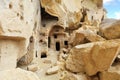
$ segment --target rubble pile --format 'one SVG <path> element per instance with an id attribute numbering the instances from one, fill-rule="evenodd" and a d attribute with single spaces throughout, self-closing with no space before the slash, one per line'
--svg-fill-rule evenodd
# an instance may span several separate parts
<path id="1" fill-rule="evenodd" d="M 0 79 L 3 80 L 61 80 L 120 80 L 120 20 L 106 18 L 107 13 L 103 6 L 103 0 L 0 0 Z"/>

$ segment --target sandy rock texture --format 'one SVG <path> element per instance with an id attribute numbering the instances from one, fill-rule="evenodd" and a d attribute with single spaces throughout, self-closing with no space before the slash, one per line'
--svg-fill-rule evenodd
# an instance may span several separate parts
<path id="1" fill-rule="evenodd" d="M 120 80 L 120 74 L 119 74 L 115 72 L 107 72 L 103 71 L 105 72 L 100 73 L 100 80 Z"/>
<path id="2" fill-rule="evenodd" d="M 33 54 L 35 54 L 35 52 L 39 50 L 39 47 L 37 43 L 39 38 L 38 33 L 40 25 L 40 17 L 39 12 L 40 14 L 40 9 L 39 7 L 40 5 L 38 0 L 33 0 L 35 1 L 30 0 L 26 1 L 22 0 L 0 0 L 0 48 L 1 52 L 0 56 L 1 56 L 0 70 L 8 69 L 13 68 L 17 67 L 16 66 L 17 61 L 19 61 L 19 63 L 24 64 L 22 63 L 26 64 L 31 62 L 33 57 Z M 8 67 L 6 66 L 9 65 Z"/>
<path id="3" fill-rule="evenodd" d="M 107 19 L 106 15 L 107 11 L 103 8 L 103 0 L 0 0 L 0 80 L 120 80 L 120 20 L 111 19 Z"/>
<path id="4" fill-rule="evenodd" d="M 76 46 L 72 49 L 71 48 L 70 54 L 67 60 L 66 61 L 66 68 L 71 71 L 74 72 L 84 72 L 84 71 L 89 75 L 91 76 L 96 74 L 97 72 L 101 71 L 108 70 L 111 65 L 115 59 L 115 58 L 119 53 L 119 46 L 120 46 L 119 44 L 120 40 L 112 40 L 108 41 L 110 40 L 106 41 L 94 42 L 92 43 L 84 44 Z M 109 45 L 110 44 L 112 45 Z"/>
<path id="5" fill-rule="evenodd" d="M 105 13 L 104 12 L 103 8 L 102 7 L 102 0 L 98 1 L 98 0 L 97 1 L 93 0 L 70 0 L 72 1 L 64 0 L 41 0 L 41 4 L 43 8 L 44 7 L 46 12 L 47 12 L 51 15 L 58 17 L 59 21 L 58 24 L 65 26 L 63 27 L 68 27 L 75 28 L 77 24 L 78 26 L 79 22 L 84 22 L 84 20 L 86 24 L 90 24 L 90 25 L 98 23 L 98 24 L 100 23 L 102 18 L 103 18 Z"/>
<path id="6" fill-rule="evenodd" d="M 19 68 L 15 69 L 8 70 L 2 71 L 0 71 L 0 79 L 3 80 L 39 80 L 38 76 L 34 73 L 32 72 L 23 70 Z"/>
<path id="7" fill-rule="evenodd" d="M 106 19 L 101 23 L 100 28 L 100 32 L 101 36 L 102 36 L 108 39 L 115 39 L 120 38 L 120 20 L 110 19 Z"/>
<path id="8" fill-rule="evenodd" d="M 77 45 L 86 43 L 91 42 L 102 41 L 106 40 L 106 39 L 97 34 L 96 31 L 94 31 L 88 28 L 83 28 L 86 27 L 93 27 L 95 26 L 91 26 L 85 25 L 84 27 L 80 28 L 79 29 L 74 31 L 70 37 L 69 40 L 69 44 L 72 46 L 76 46 Z M 95 30 L 95 29 L 94 28 L 94 30 Z"/>

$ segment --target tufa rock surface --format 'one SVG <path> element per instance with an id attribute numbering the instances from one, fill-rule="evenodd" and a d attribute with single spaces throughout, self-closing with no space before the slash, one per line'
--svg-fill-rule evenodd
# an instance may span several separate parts
<path id="1" fill-rule="evenodd" d="M 3 80 L 39 80 L 38 76 L 34 73 L 32 72 L 23 70 L 19 68 L 15 69 L 8 70 L 2 71 L 0 71 L 0 79 Z"/>
<path id="2" fill-rule="evenodd" d="M 31 0 L 26 1 L 20 0 L 9 0 L 3 1 L 5 0 L 0 0 L 0 52 L 1 50 L 0 54 L 1 58 L 2 58 L 0 64 L 0 70 L 9 69 L 15 68 L 17 66 L 17 62 L 27 64 L 31 62 L 35 53 L 35 52 L 39 50 L 39 46 L 37 45 L 39 37 L 38 34 L 39 29 L 40 25 L 40 17 L 39 12 L 40 14 L 40 9 L 39 7 L 40 5 L 38 0 L 31 1 Z M 21 61 L 21 57 L 22 59 Z"/>
<path id="3" fill-rule="evenodd" d="M 116 55 L 117 56 L 119 52 L 119 44 L 120 40 L 111 40 L 109 41 L 110 40 L 106 41 L 94 42 L 92 43 L 84 44 L 76 46 L 75 47 L 71 49 L 70 54 L 67 60 L 66 61 L 66 68 L 71 71 L 74 72 L 85 72 L 90 76 L 94 75 L 98 72 L 101 71 L 108 70 L 111 65 L 115 59 Z M 109 45 L 110 44 L 112 45 Z"/>
<path id="4" fill-rule="evenodd" d="M 100 32 L 101 36 L 105 37 L 107 39 L 115 39 L 120 38 L 120 20 L 110 19 L 106 19 L 101 23 L 100 28 Z"/>

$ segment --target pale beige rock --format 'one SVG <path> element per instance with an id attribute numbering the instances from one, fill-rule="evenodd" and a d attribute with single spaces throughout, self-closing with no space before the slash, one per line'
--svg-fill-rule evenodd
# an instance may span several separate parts
<path id="1" fill-rule="evenodd" d="M 67 58 L 69 54 L 66 54 L 62 52 L 60 52 L 59 55 L 58 60 L 61 61 L 65 61 Z"/>
<path id="2" fill-rule="evenodd" d="M 67 60 L 66 61 L 66 68 L 71 71 L 74 72 L 85 72 L 89 75 L 92 76 L 90 75 L 95 75 L 97 72 L 107 70 L 111 65 L 115 59 L 116 56 L 118 55 L 119 47 L 120 40 L 106 40 L 108 41 L 103 41 L 90 43 L 86 44 L 80 45 L 77 46 L 72 49 L 71 48 L 70 54 Z"/>
<path id="3" fill-rule="evenodd" d="M 73 33 L 69 39 L 69 43 L 71 46 L 75 46 L 79 44 L 85 43 L 85 35 L 81 33 L 77 32 L 73 32 Z"/>
<path id="4" fill-rule="evenodd" d="M 100 73 L 100 80 L 120 80 L 120 74 L 119 74 L 115 72 L 110 72 L 104 71 Z"/>
<path id="5" fill-rule="evenodd" d="M 12 40 L 14 41 L 10 40 L 0 40 L 0 58 L 1 56 L 0 61 L 0 72 L 1 70 L 12 69 L 16 67 L 17 59 L 17 54 L 20 48 L 21 48 L 19 44 L 20 43 L 22 42 L 16 41 Z M 14 54 L 13 52 L 14 50 Z M 19 45 L 19 46 L 18 47 L 18 45 Z M 8 51 L 9 51 L 9 52 L 8 53 Z"/>
<path id="6" fill-rule="evenodd" d="M 60 80 L 88 80 L 86 76 L 87 75 L 81 74 L 75 74 L 70 72 L 64 71 L 62 71 L 60 75 Z"/>
<path id="7" fill-rule="evenodd" d="M 69 44 L 72 46 L 74 46 L 85 43 L 90 42 L 102 41 L 106 40 L 105 39 L 98 35 L 96 35 L 98 34 L 89 29 L 79 28 L 81 29 L 79 29 L 75 31 L 74 31 L 69 40 Z M 87 26 L 90 27 L 94 27 L 92 26 Z"/>
<path id="8" fill-rule="evenodd" d="M 56 1 L 52 0 L 48 0 L 44 1 L 46 0 L 41 0 L 41 5 L 45 8 L 46 12 L 47 12 L 52 15 L 58 17 L 59 19 L 60 24 L 62 25 L 69 26 L 67 25 L 72 26 L 77 23 L 78 23 L 82 16 L 80 10 L 81 6 L 78 6 L 82 4 L 81 3 L 80 1 L 82 0 L 75 0 L 77 1 L 71 0 L 70 2 L 66 0 L 54 0 Z M 63 16 L 64 14 L 64 18 Z M 70 5 L 72 6 L 69 6 Z M 72 17 L 69 17 L 70 16 Z"/>
<path id="9" fill-rule="evenodd" d="M 34 64 L 30 65 L 27 67 L 28 72 L 29 71 L 30 71 L 34 72 L 38 70 L 38 66 Z"/>
<path id="10" fill-rule="evenodd" d="M 64 48 L 59 52 L 58 59 L 58 61 L 65 61 L 67 59 L 69 50 Z"/>
<path id="11" fill-rule="evenodd" d="M 108 39 L 115 39 L 120 38 L 120 20 L 110 19 L 106 19 L 101 23 L 100 28 L 100 34 L 104 37 Z"/>
<path id="12" fill-rule="evenodd" d="M 105 44 L 104 46 L 104 44 L 100 46 L 101 45 L 94 45 L 92 49 L 91 50 L 90 54 L 83 54 L 83 59 L 85 66 L 85 71 L 86 71 L 88 75 L 95 75 L 97 72 L 107 70 L 112 64 L 115 59 L 115 58 L 119 52 L 119 48 L 118 45 L 114 45 L 110 44 L 113 46 L 109 46 L 110 42 L 109 44 Z"/>
<path id="13" fill-rule="evenodd" d="M 68 27 L 72 29 L 72 28 L 76 28 L 76 25 L 78 25 L 80 21 L 81 22 L 85 22 L 87 24 L 93 25 L 96 21 L 97 23 L 96 27 L 98 25 L 99 25 L 103 17 L 104 20 L 104 15 L 105 13 L 102 7 L 102 2 L 103 0 L 98 1 L 92 0 L 70 0 L 72 1 L 64 0 L 41 0 L 41 4 L 44 9 L 45 7 L 45 11 L 51 15 L 54 16 L 58 17 L 59 21 L 58 23 L 59 25 L 63 25 L 64 27 Z"/>
<path id="14" fill-rule="evenodd" d="M 3 80 L 39 80 L 38 76 L 34 73 L 29 71 L 26 71 L 18 68 L 16 69 L 7 70 L 3 71 L 0 71 L 0 79 Z"/>
<path id="15" fill-rule="evenodd" d="M 38 43 L 37 45 L 38 41 L 39 38 L 38 33 L 40 25 L 40 14 L 39 16 L 40 10 L 40 4 L 39 0 L 33 0 L 35 1 L 27 0 L 29 1 L 15 0 L 9 0 L 3 1 L 5 0 L 0 0 L 0 52 L 1 50 L 0 55 L 2 59 L 0 62 L 0 70 L 15 68 L 18 60 L 20 60 L 26 53 L 27 58 L 21 60 L 26 63 L 30 63 L 32 60 L 35 53 L 38 52 L 39 48 Z M 33 37 L 33 41 L 30 40 L 31 37 Z M 33 57 L 29 57 L 28 59 L 28 56 L 32 56 Z"/>
<path id="16" fill-rule="evenodd" d="M 53 62 L 51 60 L 45 59 L 43 62 L 47 64 L 51 64 Z"/>
<path id="17" fill-rule="evenodd" d="M 73 74 L 66 71 L 63 71 L 61 75 L 60 80 L 77 80 L 77 79 Z"/>
<path id="18" fill-rule="evenodd" d="M 85 37 L 88 41 L 93 42 L 100 41 L 104 41 L 105 39 L 98 35 L 96 34 L 98 33 L 95 33 L 89 29 L 85 29 L 87 30 L 79 31 L 79 33 L 84 34 Z M 92 26 L 91 25 L 91 27 L 92 27 Z"/>
<path id="19" fill-rule="evenodd" d="M 31 72 L 27 72 L 32 71 L 37 73 L 39 76 L 41 80 L 56 80 L 60 78 L 57 76 L 60 72 L 59 71 L 63 72 L 63 73 L 60 80 L 87 80 L 86 76 L 82 73 L 80 75 L 80 72 L 85 72 L 90 76 L 96 74 L 97 72 L 107 70 L 111 65 L 118 53 L 118 49 L 120 41 L 120 40 L 104 41 L 105 39 L 98 35 L 97 34 L 99 25 L 101 22 L 105 17 L 105 13 L 106 13 L 103 8 L 103 0 L 0 0 L 0 70 L 13 69 L 13 70 L 1 71 L 0 72 L 0 80 L 18 80 L 16 79 L 23 80 L 39 80 L 37 76 Z M 43 15 L 41 19 L 40 15 L 45 14 L 39 11 L 41 7 L 42 11 L 45 9 L 46 13 L 45 12 L 46 17 L 50 16 L 49 21 L 45 20 Z M 17 67 L 17 62 L 19 67 L 21 64 L 23 68 L 27 66 L 28 71 L 26 71 L 19 69 L 14 69 L 13 68 Z M 72 48 L 69 56 L 69 49 L 72 47 L 69 47 L 69 42 L 72 46 L 76 46 L 76 47 Z M 35 60 L 31 63 L 35 63 L 39 65 L 28 65 L 33 59 Z M 52 21 L 53 17 L 54 16 L 58 18 L 58 23 L 56 19 L 54 22 Z M 77 46 L 76 45 L 81 44 L 87 42 L 93 42 L 91 43 Z M 60 55 L 59 52 L 55 52 L 54 50 L 61 51 Z M 50 68 L 49 67 L 54 64 L 54 66 Z M 79 30 L 79 28 L 81 29 L 82 28 L 84 30 Z M 43 19 L 46 21 L 41 21 L 39 20 L 44 20 Z M 40 27 L 42 27 L 41 30 L 40 32 Z M 76 32 L 72 31 L 78 30 Z M 40 7 L 40 2 L 41 2 L 41 6 Z M 70 39 L 67 38 L 70 36 Z M 96 41 L 100 41 L 101 42 L 96 42 Z M 73 36 L 71 34 L 73 32 Z M 48 47 L 50 48 L 52 49 L 48 49 Z M 58 63 L 57 59 L 59 59 Z M 48 42 L 51 41 L 51 43 Z M 46 24 L 43 23 L 48 23 Z M 27 65 L 25 66 L 22 65 Z M 63 71 L 65 70 L 66 72 Z"/>
<path id="20" fill-rule="evenodd" d="M 46 73 L 47 74 L 49 75 L 57 73 L 59 69 L 59 66 L 55 66 L 53 67 L 48 69 Z"/>
<path id="21" fill-rule="evenodd" d="M 66 62 L 66 67 L 69 71 L 74 72 L 84 72 L 84 63 L 82 59 L 82 55 L 81 54 L 84 53 L 85 53 L 85 49 L 80 49 L 82 50 L 76 49 L 71 49 L 70 54 L 67 59 Z M 80 53 L 80 54 L 79 54 L 79 53 Z"/>

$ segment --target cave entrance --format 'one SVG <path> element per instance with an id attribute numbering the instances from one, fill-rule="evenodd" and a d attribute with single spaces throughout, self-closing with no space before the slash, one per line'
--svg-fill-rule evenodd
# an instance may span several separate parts
<path id="1" fill-rule="evenodd" d="M 41 7 L 41 21 L 48 20 L 58 20 L 58 18 L 56 17 L 51 15 L 44 10 L 46 9 Z M 44 27 L 45 27 L 45 26 L 44 25 Z"/>
<path id="2" fill-rule="evenodd" d="M 60 43 L 58 42 L 56 42 L 56 51 L 60 51 Z"/>

